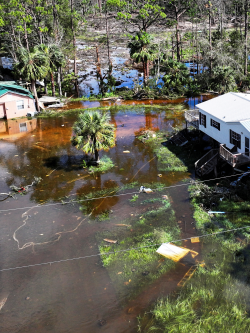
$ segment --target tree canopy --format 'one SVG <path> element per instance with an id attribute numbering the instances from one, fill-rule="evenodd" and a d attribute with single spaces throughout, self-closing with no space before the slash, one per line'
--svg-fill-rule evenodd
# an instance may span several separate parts
<path id="1" fill-rule="evenodd" d="M 103 150 L 107 151 L 115 145 L 115 126 L 110 123 L 110 116 L 107 112 L 102 113 L 97 111 L 87 111 L 80 114 L 77 121 L 74 123 L 73 128 L 74 135 L 72 137 L 71 142 L 77 149 L 81 150 L 87 154 L 95 154 L 95 160 L 98 164 L 99 160 L 99 151 Z"/>

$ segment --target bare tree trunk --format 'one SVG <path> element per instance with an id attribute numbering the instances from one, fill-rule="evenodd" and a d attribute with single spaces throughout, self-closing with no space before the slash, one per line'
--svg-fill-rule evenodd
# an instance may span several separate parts
<path id="1" fill-rule="evenodd" d="M 180 46 L 179 44 L 180 42 L 179 38 L 180 40 L 179 35 L 179 19 L 177 13 L 176 14 L 176 22 L 177 20 L 176 27 L 176 45 L 177 49 L 176 52 L 177 57 L 177 61 L 180 61 Z"/>
<path id="2" fill-rule="evenodd" d="M 61 81 L 61 68 L 62 67 L 58 68 L 57 75 L 57 79 L 59 91 L 59 96 L 62 96 L 62 92 Z"/>
<path id="3" fill-rule="evenodd" d="M 248 49 L 247 45 L 248 33 L 248 0 L 245 0 L 245 59 L 244 74 L 247 75 L 248 69 Z"/>
<path id="4" fill-rule="evenodd" d="M 55 91 L 54 76 L 53 71 L 51 71 L 50 75 L 51 73 L 51 78 L 52 92 L 52 96 L 55 97 Z"/>
<path id="5" fill-rule="evenodd" d="M 27 31 L 26 23 L 24 20 L 24 39 L 25 37 L 26 47 L 29 52 L 29 45 Z"/>
<path id="6" fill-rule="evenodd" d="M 38 98 L 35 84 L 35 80 L 31 80 L 31 88 L 35 98 L 37 110 L 39 113 L 40 109 Z"/>
<path id="7" fill-rule="evenodd" d="M 97 79 L 100 79 L 100 87 L 101 93 L 103 96 L 105 92 L 104 91 L 104 81 L 103 76 L 101 71 L 100 62 L 98 47 L 96 44 L 96 53 L 97 61 L 96 65 Z"/>
<path id="8" fill-rule="evenodd" d="M 71 28 L 73 37 L 73 41 L 74 57 L 74 72 L 75 76 L 77 76 L 77 72 L 76 59 L 76 41 L 74 28 L 73 21 L 73 1 L 75 0 L 70 0 L 71 12 Z M 78 81 L 76 78 L 75 83 L 75 89 L 77 97 L 79 97 Z"/>
<path id="9" fill-rule="evenodd" d="M 58 39 L 58 25 L 57 10 L 55 0 L 52 0 L 53 14 L 53 29 L 55 33 L 55 40 L 57 43 Z"/>
<path id="10" fill-rule="evenodd" d="M 209 38 L 210 54 L 212 51 L 212 45 L 211 30 L 211 4 L 209 4 Z M 212 62 L 211 53 L 209 58 L 210 64 L 210 73 L 211 75 L 212 67 Z"/>
<path id="11" fill-rule="evenodd" d="M 102 0 L 98 0 L 98 4 L 100 12 L 101 14 L 102 10 Z"/>
<path id="12" fill-rule="evenodd" d="M 110 51 L 109 34 L 109 28 L 107 14 L 107 8 L 105 8 L 105 14 L 106 30 L 107 42 L 108 58 L 108 64 L 109 62 L 108 71 L 108 81 L 110 81 L 112 74 L 113 67 L 110 55 Z"/>
<path id="13" fill-rule="evenodd" d="M 45 77 L 44 79 L 44 92 L 47 96 L 48 94 L 47 81 Z"/>
<path id="14" fill-rule="evenodd" d="M 99 152 L 96 148 L 96 137 L 94 137 L 93 140 L 93 145 L 95 149 L 95 162 L 98 163 L 100 162 L 99 157 Z"/>
<path id="15" fill-rule="evenodd" d="M 174 38 L 172 35 L 172 58 L 174 61 Z"/>

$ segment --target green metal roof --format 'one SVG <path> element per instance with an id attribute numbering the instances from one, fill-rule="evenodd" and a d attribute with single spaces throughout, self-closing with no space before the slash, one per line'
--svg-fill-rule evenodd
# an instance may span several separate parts
<path id="1" fill-rule="evenodd" d="M 31 98 L 34 98 L 30 91 L 14 83 L 16 82 L 12 81 L 7 81 L 5 84 L 5 81 L 1 81 L 3 82 L 0 82 L 0 97 L 5 94 L 8 93 L 15 93 L 20 95 L 27 96 Z"/>

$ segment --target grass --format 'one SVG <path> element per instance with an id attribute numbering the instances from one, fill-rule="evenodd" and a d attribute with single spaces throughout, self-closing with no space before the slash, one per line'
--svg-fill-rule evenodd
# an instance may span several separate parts
<path id="1" fill-rule="evenodd" d="M 100 101 L 104 99 L 105 98 L 113 97 L 114 98 L 119 98 L 119 95 L 114 92 L 106 92 L 103 97 L 101 94 L 95 95 L 91 95 L 88 97 L 84 96 L 77 98 L 73 98 L 69 101 L 71 102 L 84 101 Z"/>
<path id="2" fill-rule="evenodd" d="M 196 272 L 186 285 L 164 299 L 159 300 L 156 305 L 139 320 L 139 333 L 157 332 L 187 333 L 192 332 L 200 333 L 223 332 L 235 333 L 244 332 L 250 332 L 249 304 L 250 288 L 250 250 L 249 245 L 250 233 L 249 229 L 215 235 L 212 233 L 246 226 L 250 226 L 248 215 L 250 208 L 250 202 L 237 202 L 234 198 L 221 200 L 216 196 L 214 187 L 201 184 L 189 185 L 191 201 L 194 211 L 194 218 L 196 222 L 196 227 L 201 234 L 212 234 L 208 237 L 201 239 L 203 252 L 204 267 L 199 266 Z M 215 214 L 210 216 L 207 212 L 211 204 L 217 211 L 233 211 L 237 214 Z"/>
<path id="3" fill-rule="evenodd" d="M 158 200 L 152 200 L 145 211 L 144 205 L 145 201 L 144 199 L 146 194 L 141 194 L 136 200 L 136 212 L 140 208 L 141 214 L 132 214 L 133 216 L 120 222 L 125 227 L 121 228 L 118 227 L 107 230 L 96 235 L 100 251 L 103 264 L 107 269 L 116 289 L 122 296 L 121 298 L 125 300 L 132 298 L 140 292 L 144 286 L 151 283 L 174 266 L 174 262 L 157 254 L 156 250 L 160 244 L 179 237 L 180 231 L 175 219 L 175 215 L 168 200 L 162 198 L 159 193 L 154 193 Z M 103 238 L 117 240 L 118 244 L 107 245 Z M 130 251 L 122 252 L 126 249 Z"/>
<path id="4" fill-rule="evenodd" d="M 181 160 L 176 154 L 170 151 L 168 147 L 163 145 L 162 143 L 164 134 L 159 132 L 158 132 L 156 136 L 154 137 L 147 137 L 139 136 L 138 139 L 142 141 L 146 144 L 150 146 L 155 154 L 156 154 L 158 162 L 158 171 L 161 172 L 170 172 L 168 171 L 177 172 L 187 172 L 188 170 L 187 166 Z"/>
<path id="5" fill-rule="evenodd" d="M 134 190 L 139 192 L 139 189 L 142 184 L 136 181 L 137 182 L 133 182 L 123 185 L 122 187 L 118 187 L 118 186 L 105 189 L 97 191 L 87 193 L 78 197 L 78 201 L 80 205 L 80 210 L 81 210 L 83 214 L 90 214 L 95 206 L 92 205 L 98 205 L 98 203 L 104 199 L 101 199 L 107 196 L 114 196 L 119 193 L 120 194 L 124 193 L 128 190 L 134 189 Z M 164 190 L 165 185 L 161 183 L 155 182 L 157 183 L 143 183 L 144 186 L 148 188 L 148 187 L 155 191 L 159 193 Z M 98 218 L 99 215 L 95 210 L 91 216 L 92 219 Z M 99 198 L 99 201 L 98 200 L 95 201 L 95 204 L 92 200 L 88 201 L 88 199 L 92 199 L 93 198 Z M 161 200 L 163 199 L 158 199 Z"/>
<path id="6" fill-rule="evenodd" d="M 96 173 L 94 172 L 104 173 L 110 170 L 114 167 L 114 164 L 110 158 L 106 156 L 103 156 L 100 160 L 99 164 L 96 166 L 92 166 L 88 169 L 90 173 Z"/>
<path id="7" fill-rule="evenodd" d="M 60 110 L 52 110 L 48 109 L 41 112 L 35 117 L 39 118 L 60 117 L 62 117 L 66 115 L 73 114 L 90 110 L 104 111 L 119 112 L 117 111 L 124 112 L 131 110 L 135 112 L 136 113 L 141 114 L 145 112 L 149 112 L 153 111 L 156 112 L 160 112 L 163 110 L 168 110 L 168 108 L 172 109 L 169 103 L 169 105 L 164 106 L 160 105 L 128 105 L 116 105 L 109 107 L 101 107 L 103 106 L 88 108 L 79 108 L 67 110 L 62 109 Z"/>
<path id="8" fill-rule="evenodd" d="M 250 287 L 242 286 L 226 272 L 224 271 L 223 267 L 219 268 L 206 268 L 199 267 L 197 271 L 189 284 L 178 292 L 175 297 L 171 296 L 165 299 L 160 300 L 150 314 L 140 320 L 139 331 L 145 333 L 151 332 L 182 333 L 188 333 L 193 332 L 200 333 L 223 332 L 235 333 L 243 332 L 245 333 L 250 332 L 250 319 L 247 313 L 247 296 L 249 296 Z"/>
<path id="9" fill-rule="evenodd" d="M 130 202 L 136 202 L 139 197 L 136 193 L 135 196 L 134 194 L 130 200 Z"/>

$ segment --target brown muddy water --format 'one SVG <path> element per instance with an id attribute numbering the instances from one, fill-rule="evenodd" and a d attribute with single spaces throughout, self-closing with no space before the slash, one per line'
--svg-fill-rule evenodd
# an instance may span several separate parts
<path id="1" fill-rule="evenodd" d="M 191 176 L 186 173 L 162 172 L 162 177 L 158 177 L 157 160 L 152 151 L 135 137 L 136 133 L 149 128 L 166 132 L 172 131 L 172 127 L 180 126 L 184 123 L 183 112 L 176 112 L 166 105 L 166 109 L 156 110 L 153 106 L 145 112 L 142 108 L 115 110 L 111 112 L 112 122 L 116 124 L 117 145 L 109 151 L 101 154 L 111 157 L 115 165 L 109 173 L 89 175 L 81 166 L 83 154 L 70 145 L 73 124 L 77 117 L 77 113 L 44 119 L 20 119 L 0 122 L 0 192 L 10 192 L 10 185 L 23 186 L 33 183 L 34 177 L 41 177 L 42 181 L 38 185 L 31 187 L 26 195 L 17 194 L 14 198 L 10 198 L 0 201 L 0 223 L 1 227 L 0 242 L 0 269 L 19 267 L 80 257 L 88 257 L 84 259 L 64 261 L 47 265 L 35 266 L 0 272 L 0 332 L 22 333 L 45 332 L 89 333 L 96 332 L 119 333 L 137 332 L 137 316 L 145 311 L 158 298 L 176 289 L 177 284 L 190 267 L 184 263 L 179 263 L 172 269 L 157 280 L 143 288 L 138 295 L 127 297 L 116 288 L 107 269 L 103 267 L 100 256 L 95 256 L 99 251 L 96 235 L 101 232 L 109 231 L 122 221 L 132 221 L 134 215 L 139 215 L 143 209 L 137 204 L 129 204 L 130 195 L 119 196 L 87 202 L 91 210 L 98 206 L 98 210 L 90 217 L 84 215 L 79 209 L 79 203 L 61 204 L 61 199 L 68 201 L 77 199 L 80 195 L 91 193 L 95 196 L 95 192 L 123 186 L 137 180 L 139 184 L 150 183 L 162 183 L 166 186 L 177 184 Z M 192 212 L 188 199 L 187 187 L 183 186 L 165 190 L 161 193 L 170 196 L 176 220 L 181 228 L 181 237 L 189 237 L 197 234 L 193 226 Z M 101 221 L 94 217 L 107 209 L 113 213 L 111 221 Z M 184 245 L 199 252 L 199 245 L 187 241 Z M 127 189 L 122 193 L 129 193 L 139 189 Z M 188 109 L 191 100 L 177 102 L 185 102 Z M 122 152 L 129 149 L 128 155 Z"/>

